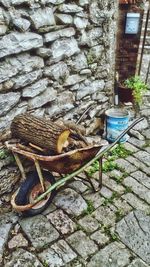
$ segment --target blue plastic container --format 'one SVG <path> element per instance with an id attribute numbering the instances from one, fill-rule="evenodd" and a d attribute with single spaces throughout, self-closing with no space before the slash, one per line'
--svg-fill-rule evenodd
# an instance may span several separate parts
<path id="1" fill-rule="evenodd" d="M 106 139 L 111 142 L 114 142 L 119 135 L 126 129 L 127 129 L 129 122 L 129 115 L 128 111 L 116 108 L 111 108 L 113 109 L 110 109 L 105 112 L 106 118 Z M 120 139 L 120 143 L 123 143 L 127 141 L 129 137 L 126 133 L 126 135 Z"/>

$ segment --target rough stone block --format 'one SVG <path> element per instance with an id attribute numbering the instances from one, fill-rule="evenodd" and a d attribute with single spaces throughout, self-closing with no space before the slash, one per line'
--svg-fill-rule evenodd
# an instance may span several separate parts
<path id="1" fill-rule="evenodd" d="M 104 248 L 99 251 L 98 253 L 93 256 L 87 266 L 88 267 L 109 267 L 107 266 L 123 267 L 127 266 L 130 262 L 131 253 L 125 248 L 125 246 L 120 243 L 116 242 L 113 242 Z"/>
<path id="2" fill-rule="evenodd" d="M 46 218 L 42 215 L 38 215 L 35 217 L 27 218 L 20 221 L 19 223 L 21 226 L 23 230 L 28 237 L 32 244 L 35 248 L 41 248 L 49 244 L 55 240 L 59 237 L 59 233 L 56 230 L 50 223 L 47 218 Z"/>
<path id="3" fill-rule="evenodd" d="M 17 251 L 13 252 L 12 256 L 10 260 L 10 261 L 5 264 L 5 267 L 9 267 L 20 266 L 20 263 L 23 262 L 23 266 L 26 267 L 28 267 L 30 262 L 30 266 L 43 267 L 43 266 L 39 260 L 35 255 L 30 252 L 27 251 L 23 249 L 18 249 Z"/>
<path id="4" fill-rule="evenodd" d="M 143 201 L 140 199 L 135 195 L 131 193 L 128 193 L 122 196 L 122 198 L 127 202 L 134 208 L 140 210 L 142 210 L 146 212 L 149 212 L 150 209 L 148 204 L 147 204 Z"/>
<path id="5" fill-rule="evenodd" d="M 47 108 L 47 112 L 51 117 L 54 116 L 61 114 L 59 113 L 67 112 L 67 111 L 72 109 L 73 107 L 74 109 L 74 98 L 72 93 L 70 92 L 63 92 L 63 99 L 61 94 L 57 96 L 57 97 L 53 103 L 51 103 L 51 107 Z"/>
<path id="6" fill-rule="evenodd" d="M 78 231 L 76 232 L 67 238 L 67 241 L 81 257 L 85 259 L 89 257 L 91 254 L 95 253 L 98 249 L 97 245 L 92 240 L 91 241 L 89 237 L 85 235 L 85 233 L 81 231 Z"/>
<path id="7" fill-rule="evenodd" d="M 69 74 L 69 71 L 66 63 L 65 63 L 61 61 L 60 62 L 52 65 L 53 66 L 47 67 L 44 69 L 44 74 L 47 78 L 47 76 L 58 81 L 60 80 L 58 79 L 65 79 L 65 76 L 66 78 Z"/>
<path id="8" fill-rule="evenodd" d="M 52 32 L 46 33 L 44 36 L 44 43 L 46 43 L 54 41 L 57 39 L 65 37 L 69 37 L 68 38 L 73 36 L 75 35 L 75 31 L 74 28 L 70 27 L 71 28 L 67 28 Z"/>
<path id="9" fill-rule="evenodd" d="M 6 115 L 6 113 L 16 105 L 19 101 L 20 97 L 20 93 L 19 93 L 9 92 L 11 93 L 1 94 L 0 95 L 0 108 L 1 106 L 0 112 L 0 116 Z"/>
<path id="10" fill-rule="evenodd" d="M 97 220 L 90 215 L 88 215 L 78 221 L 79 224 L 83 227 L 86 232 L 91 233 L 98 229 L 100 225 L 99 224 Z"/>
<path id="11" fill-rule="evenodd" d="M 45 250 L 41 253 L 39 254 L 39 258 L 41 259 L 44 264 L 45 261 L 48 265 L 49 266 L 53 267 L 58 266 L 66 266 L 66 264 L 70 262 L 77 257 L 76 253 L 72 250 L 64 240 L 59 240 L 58 242 L 54 244 L 49 248 Z"/>
<path id="12" fill-rule="evenodd" d="M 37 79 L 41 78 L 42 74 L 42 70 L 40 69 L 41 70 L 36 70 L 32 72 L 25 74 L 17 76 L 11 79 L 11 80 L 13 84 L 13 89 L 19 89 L 24 87 L 35 82 Z"/>
<path id="13" fill-rule="evenodd" d="M 48 81 L 48 79 L 40 79 L 40 80 L 30 86 L 24 88 L 22 92 L 22 96 L 24 97 L 28 97 L 32 98 L 38 95 L 43 92 L 47 89 Z"/>
<path id="14" fill-rule="evenodd" d="M 73 17 L 71 15 L 67 14 L 55 14 L 56 21 L 62 24 L 72 24 L 73 22 Z"/>
<path id="15" fill-rule="evenodd" d="M 55 99 L 57 94 L 56 92 L 57 91 L 52 88 L 50 88 L 48 87 L 44 92 L 37 96 L 32 99 L 31 98 L 28 102 L 28 108 L 31 109 L 37 108 L 41 107 L 47 103 L 51 102 Z"/>
<path id="16" fill-rule="evenodd" d="M 73 37 L 71 38 L 65 38 L 60 40 L 56 40 L 52 45 L 51 47 L 52 53 L 52 59 L 58 61 L 59 61 L 65 57 L 69 57 L 75 54 L 80 52 L 80 50 L 78 46 L 77 42 Z"/>
<path id="17" fill-rule="evenodd" d="M 150 194 L 148 189 L 143 185 L 138 182 L 133 178 L 132 177 L 128 177 L 124 179 L 123 184 L 126 186 L 131 187 L 132 191 L 136 194 L 142 199 L 149 203 L 150 205 Z"/>
<path id="18" fill-rule="evenodd" d="M 53 14 L 53 10 L 49 7 L 45 7 L 47 8 L 39 9 L 35 10 L 30 16 L 32 22 L 35 28 L 35 29 L 39 29 L 40 27 L 47 26 L 55 25 L 55 19 Z"/>
<path id="19" fill-rule="evenodd" d="M 24 53 L 13 57 L 9 57 L 5 59 L 6 60 L 0 62 L 0 83 L 6 81 L 10 78 L 18 74 L 18 72 L 21 76 L 21 74 L 25 74 L 32 71 L 36 69 L 39 69 L 44 67 L 44 63 L 43 59 L 38 56 L 30 56 L 30 54 Z M 17 78 L 16 76 L 15 78 Z"/>
<path id="20" fill-rule="evenodd" d="M 57 194 L 57 195 L 54 200 L 55 205 L 59 207 L 60 208 L 64 209 L 68 214 L 71 214 L 77 216 L 81 215 L 87 208 L 87 204 L 83 198 L 77 193 L 73 190 L 68 188 Z"/>
<path id="21" fill-rule="evenodd" d="M 35 33 L 28 32 L 24 33 L 13 32 L 3 37 L 0 41 L 0 58 L 4 58 L 3 57 L 8 55 L 15 54 L 25 51 L 35 48 L 40 47 L 43 45 L 43 40 L 41 36 Z"/>
<path id="22" fill-rule="evenodd" d="M 78 6 L 79 5 L 73 4 L 64 4 L 60 5 L 58 9 L 59 9 L 60 12 L 65 13 L 77 13 L 83 10 L 83 8 Z"/>
<path id="23" fill-rule="evenodd" d="M 76 227 L 75 223 L 61 210 L 59 209 L 55 210 L 57 211 L 51 212 L 51 213 L 47 215 L 47 217 L 58 231 L 62 233 L 60 234 L 69 234 L 73 232 L 74 232 L 74 231 Z"/>
<path id="24" fill-rule="evenodd" d="M 149 244 L 150 236 L 149 229 L 150 221 L 150 217 L 145 215 L 144 212 L 140 211 L 136 211 L 132 212 L 129 214 L 119 222 L 117 223 L 116 230 L 119 235 L 122 242 L 127 246 L 137 255 L 142 259 L 148 264 L 150 265 L 150 261 Z"/>

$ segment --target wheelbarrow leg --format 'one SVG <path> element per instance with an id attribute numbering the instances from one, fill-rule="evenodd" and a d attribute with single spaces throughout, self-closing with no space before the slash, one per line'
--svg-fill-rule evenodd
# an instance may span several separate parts
<path id="1" fill-rule="evenodd" d="M 24 181 L 26 179 L 26 175 L 24 169 L 24 168 L 20 159 L 17 153 L 13 152 L 14 157 L 16 161 L 18 167 L 21 173 L 21 175 Z"/>
<path id="2" fill-rule="evenodd" d="M 36 168 L 40 181 L 42 188 L 43 192 L 45 192 L 44 180 L 41 169 L 40 165 L 38 161 L 38 160 L 35 159 L 34 161 Z"/>
<path id="3" fill-rule="evenodd" d="M 103 188 L 102 187 L 102 157 L 100 157 L 99 162 L 99 189 Z"/>

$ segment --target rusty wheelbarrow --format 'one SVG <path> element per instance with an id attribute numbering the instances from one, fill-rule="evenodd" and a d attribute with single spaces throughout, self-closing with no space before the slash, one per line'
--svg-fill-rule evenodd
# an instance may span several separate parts
<path id="1" fill-rule="evenodd" d="M 13 153 L 17 164 L 22 175 L 23 181 L 19 189 L 12 195 L 11 202 L 12 206 L 16 211 L 21 212 L 26 216 L 31 216 L 36 215 L 40 213 L 48 207 L 54 197 L 56 193 L 56 189 L 62 186 L 67 182 L 73 178 L 78 178 L 84 183 L 89 183 L 94 191 L 96 190 L 94 186 L 90 177 L 79 176 L 80 173 L 85 171 L 86 168 L 92 164 L 95 160 L 99 160 L 99 190 L 102 185 L 102 159 L 103 155 L 119 142 L 122 137 L 135 125 L 144 118 L 139 118 L 132 123 L 126 130 L 121 133 L 114 143 L 107 145 L 100 144 L 98 145 L 88 146 L 84 148 L 74 150 L 63 154 L 52 156 L 47 156 L 36 153 L 31 152 L 31 149 L 18 143 L 14 143 L 8 142 L 5 143 L 8 149 L 10 149 Z M 21 155 L 25 157 L 34 162 L 35 166 L 35 171 L 26 174 L 20 158 Z M 58 173 L 56 181 L 53 173 Z"/>

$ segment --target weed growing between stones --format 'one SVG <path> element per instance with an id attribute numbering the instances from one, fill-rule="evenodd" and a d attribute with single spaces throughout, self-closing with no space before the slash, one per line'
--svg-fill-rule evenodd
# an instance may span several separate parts
<path id="1" fill-rule="evenodd" d="M 125 195 L 127 193 L 132 193 L 132 188 L 128 186 L 125 187 L 125 193 L 124 191 Z"/>
<path id="2" fill-rule="evenodd" d="M 118 241 L 119 239 L 117 234 L 112 232 L 111 230 L 111 226 L 109 225 L 102 225 L 102 228 L 101 228 L 104 233 L 110 238 L 110 241 Z"/>
<path id="3" fill-rule="evenodd" d="M 115 212 L 116 218 L 116 222 L 120 221 L 124 216 L 124 212 L 123 209 L 119 209 Z"/>
<path id="4" fill-rule="evenodd" d="M 92 201 L 90 200 L 85 201 L 87 202 L 87 209 L 83 211 L 82 215 L 85 214 L 83 215 L 88 215 L 92 213 L 95 209 Z"/>
<path id="5" fill-rule="evenodd" d="M 121 176 L 117 175 L 113 174 L 115 175 L 111 174 L 110 177 L 114 180 L 119 184 L 122 183 L 122 182 L 124 179 L 125 178 L 130 174 L 126 172 L 124 172 Z"/>
<path id="6" fill-rule="evenodd" d="M 110 205 L 108 204 L 113 204 L 114 200 L 117 198 L 119 198 L 119 196 L 117 192 L 113 192 L 111 197 L 109 198 L 105 198 L 105 199 L 102 205 L 105 206 Z"/>
<path id="7" fill-rule="evenodd" d="M 119 144 L 113 149 L 105 154 L 104 157 L 107 160 L 103 162 L 102 166 L 102 170 L 105 174 L 106 173 L 115 169 L 120 169 L 116 163 L 113 161 L 119 158 L 124 158 L 128 157 L 128 156 L 133 154 L 133 153 L 125 148 L 123 144 Z M 97 161 L 95 161 L 87 171 L 88 175 L 92 177 L 92 176 L 95 172 L 99 170 L 99 162 Z"/>

